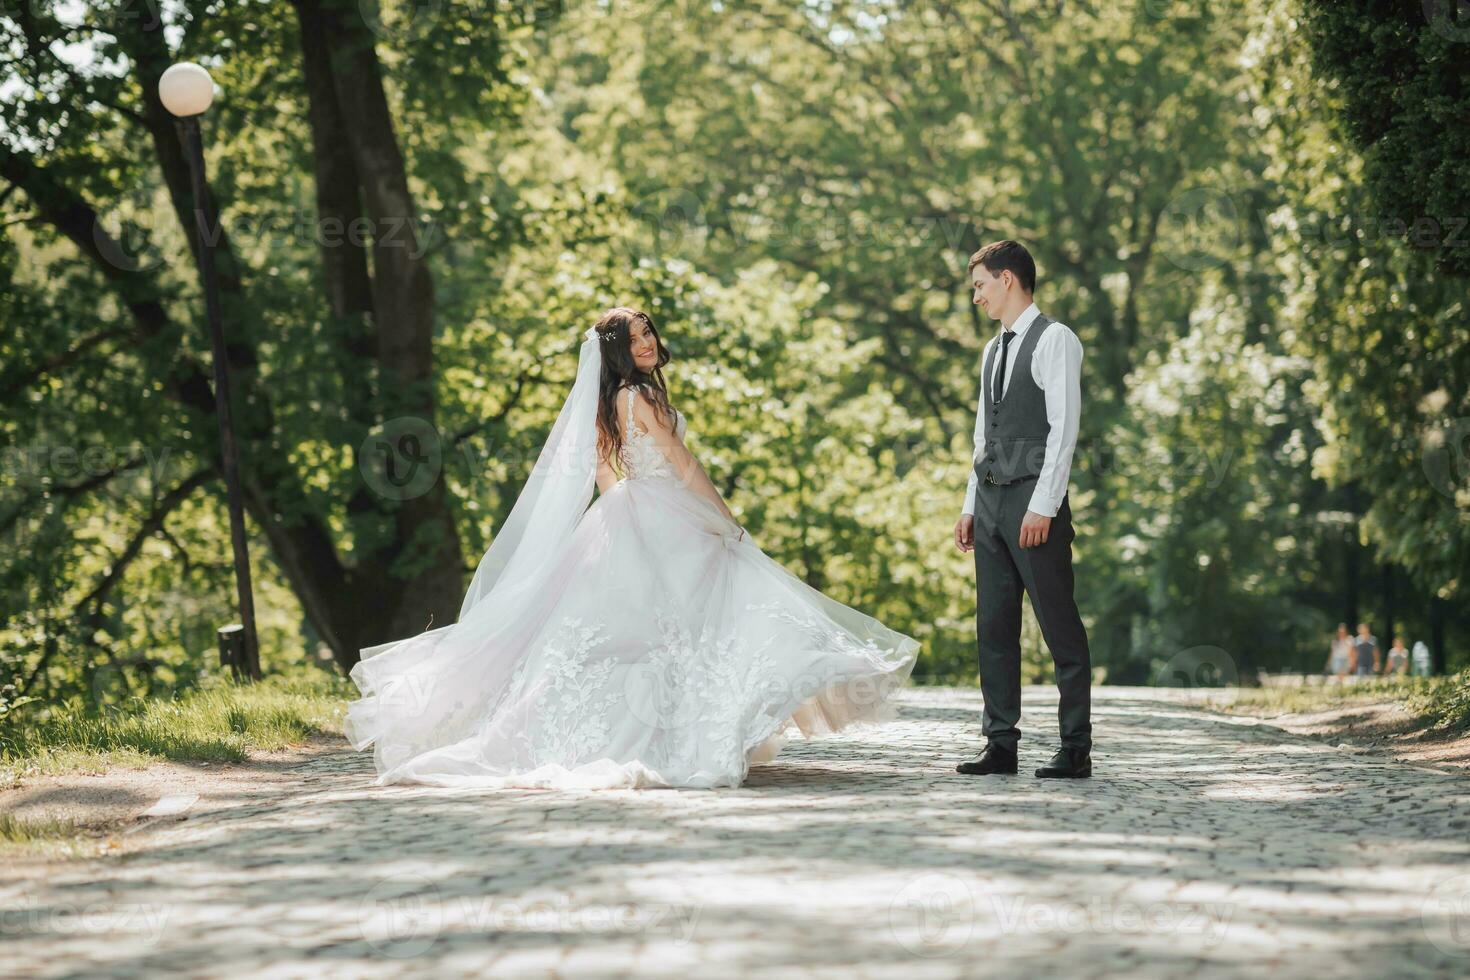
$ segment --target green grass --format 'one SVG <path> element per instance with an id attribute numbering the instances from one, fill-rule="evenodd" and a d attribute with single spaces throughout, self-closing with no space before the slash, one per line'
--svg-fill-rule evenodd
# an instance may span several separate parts
<path id="1" fill-rule="evenodd" d="M 1309 713 L 1338 707 L 1385 701 L 1400 701 L 1406 710 L 1436 727 L 1454 731 L 1470 728 L 1470 669 L 1443 677 L 1381 679 L 1342 685 L 1332 683 L 1320 686 L 1242 688 L 1231 691 L 1231 697 L 1220 706 L 1229 711 L 1260 714 Z"/>
<path id="2" fill-rule="evenodd" d="M 351 695 L 349 682 L 318 676 L 298 675 L 291 677 L 272 676 L 255 685 L 220 684 L 191 691 L 170 700 L 138 699 L 123 708 L 100 712 L 76 702 L 46 706 L 44 712 L 16 711 L 0 729 L 0 786 L 10 785 L 22 775 L 104 770 L 115 765 L 143 765 L 156 760 L 241 762 L 250 750 L 275 750 L 298 744 L 313 733 L 339 731 L 345 700 Z"/>
<path id="3" fill-rule="evenodd" d="M 0 844 L 31 844 L 54 841 L 70 841 L 84 834 L 85 829 L 75 821 L 55 818 L 22 818 L 6 813 L 0 813 Z"/>
<path id="4" fill-rule="evenodd" d="M 1229 706 L 1239 709 L 1255 711 L 1260 710 L 1290 713 L 1318 711 L 1340 706 L 1400 699 L 1430 683 L 1432 678 L 1398 678 L 1394 679 L 1378 679 L 1344 684 L 1330 683 L 1319 686 L 1278 686 L 1244 687 L 1230 690 Z"/>

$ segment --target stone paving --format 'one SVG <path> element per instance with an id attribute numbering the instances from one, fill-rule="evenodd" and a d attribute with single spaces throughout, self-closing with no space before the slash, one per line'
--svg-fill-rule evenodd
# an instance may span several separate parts
<path id="1" fill-rule="evenodd" d="M 1430 977 L 1470 975 L 1470 779 L 1334 747 L 1190 706 L 1187 692 L 1101 687 L 1094 692 L 1094 779 L 1044 782 L 1029 775 L 1054 749 L 1055 693 L 1043 687 L 1025 692 L 1021 776 L 963 777 L 952 766 L 979 748 L 980 694 L 972 689 L 914 688 L 903 693 L 900 719 L 879 728 L 791 744 L 738 789 L 551 793 L 539 791 L 461 792 L 419 787 L 372 787 L 370 758 L 344 750 L 303 763 L 298 784 L 274 797 L 153 829 L 144 848 L 123 857 L 60 864 L 46 881 L 0 880 L 0 973 L 16 976 L 345 976 L 698 975 L 955 976 L 1305 976 Z"/>

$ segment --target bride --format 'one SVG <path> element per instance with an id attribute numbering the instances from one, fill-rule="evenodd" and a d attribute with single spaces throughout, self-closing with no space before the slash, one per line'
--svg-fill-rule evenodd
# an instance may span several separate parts
<path id="1" fill-rule="evenodd" d="M 349 675 L 363 696 L 349 705 L 343 731 L 356 750 L 373 747 L 378 784 L 414 783 L 456 787 L 614 788 L 739 786 L 751 765 L 774 759 L 792 727 L 807 736 L 894 717 L 890 695 L 910 677 L 919 642 L 812 589 L 762 552 L 734 518 L 704 470 L 683 443 L 688 420 L 669 403 L 661 369 L 671 358 L 648 314 L 622 306 L 608 311 L 583 335 L 576 378 L 531 475 L 475 572 L 456 623 L 364 650 Z M 600 494 L 588 509 L 594 478 Z"/>

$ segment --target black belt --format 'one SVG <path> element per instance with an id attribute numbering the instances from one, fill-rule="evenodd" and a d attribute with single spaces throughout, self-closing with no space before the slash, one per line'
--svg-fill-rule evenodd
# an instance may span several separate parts
<path id="1" fill-rule="evenodd" d="M 994 479 L 993 472 L 987 472 L 984 478 L 984 482 L 991 485 L 1000 486 L 1007 486 L 1014 485 L 1038 478 L 1038 475 L 1026 475 L 1005 483 L 1002 483 Z"/>

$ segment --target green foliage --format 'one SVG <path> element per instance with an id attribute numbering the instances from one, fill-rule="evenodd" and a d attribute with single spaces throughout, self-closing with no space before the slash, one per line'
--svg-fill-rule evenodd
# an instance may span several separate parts
<path id="1" fill-rule="evenodd" d="M 1273 253 L 1291 304 L 1283 323 L 1283 342 L 1311 359 L 1312 376 L 1302 391 L 1316 409 L 1323 444 L 1313 456 L 1314 473 L 1363 501 L 1360 535 L 1385 560 L 1407 569 L 1419 589 L 1463 610 L 1470 550 L 1470 345 L 1465 343 L 1466 292 L 1462 281 L 1435 272 L 1435 256 L 1406 243 L 1384 221 L 1409 214 L 1402 202 L 1375 203 L 1378 187 L 1341 132 L 1337 118 L 1354 112 L 1334 90 L 1319 85 L 1317 103 L 1306 103 L 1293 93 L 1313 83 L 1304 49 L 1282 43 L 1267 68 L 1281 83 L 1263 93 L 1268 124 L 1264 134 L 1290 207 L 1272 219 Z M 1465 167 L 1464 155 L 1447 161 L 1421 139 L 1415 152 L 1421 166 Z M 1423 185 L 1423 178 L 1403 171 L 1392 182 Z M 1343 24 L 1340 16 L 1318 12 L 1318 25 Z M 1385 21 L 1383 32 L 1402 32 Z"/>
<path id="2" fill-rule="evenodd" d="M 1225 293 L 1203 296 L 1189 329 L 1165 354 L 1151 354 L 1130 379 L 1131 425 L 1119 426 L 1109 438 L 1117 459 L 1104 491 L 1120 500 L 1115 515 L 1120 525 L 1135 528 L 1120 539 L 1116 574 L 1143 597 L 1125 658 L 1114 653 L 1109 677 L 1120 682 L 1150 682 L 1173 657 L 1198 646 L 1215 647 L 1221 667 L 1248 684 L 1258 668 L 1280 666 L 1282 654 L 1315 647 L 1330 625 L 1328 614 L 1300 602 L 1317 561 L 1313 537 L 1290 532 L 1304 515 L 1301 502 L 1311 487 L 1306 465 L 1315 439 L 1311 417 L 1297 392 L 1308 367 L 1304 358 L 1272 353 L 1265 344 L 1246 342 L 1242 305 Z"/>
<path id="3" fill-rule="evenodd" d="M 1453 675 L 1435 678 L 1418 690 L 1408 699 L 1407 706 L 1410 710 L 1433 719 L 1438 727 L 1451 730 L 1464 730 L 1470 727 L 1470 668 Z"/>
<path id="4" fill-rule="evenodd" d="M 37 702 L 41 699 L 31 696 L 17 696 L 15 684 L 6 684 L 0 687 L 0 725 L 4 724 L 11 713 L 28 704 Z"/>
<path id="5" fill-rule="evenodd" d="M 1314 41 L 1333 36 L 1315 70 L 1292 3 L 945 4 L 693 5 L 643 0 L 537 21 L 515 3 L 477 20 L 472 5 L 384 3 L 377 45 L 435 287 L 435 427 L 467 574 L 514 501 L 569 385 L 580 331 L 607 305 L 651 310 L 673 351 L 671 395 L 690 418 L 690 444 L 763 548 L 809 583 L 922 640 L 921 680 L 974 677 L 974 565 L 950 543 L 965 487 L 981 345 L 997 325 L 978 316 L 962 280 L 967 254 L 989 238 L 1021 238 L 1041 263 L 1040 307 L 1077 330 L 1086 350 L 1082 431 L 1073 472 L 1078 594 L 1100 673 L 1115 681 L 1152 681 L 1181 650 L 1218 647 L 1244 680 L 1252 670 L 1321 664 L 1328 626 L 1355 610 L 1425 632 L 1427 596 L 1439 598 L 1453 658 L 1465 656 L 1464 568 L 1470 567 L 1470 381 L 1461 286 L 1436 272 L 1432 256 L 1364 216 L 1445 212 L 1469 153 L 1447 154 L 1464 127 L 1424 128 L 1449 110 L 1458 48 L 1324 4 L 1309 13 Z M 105 271 L 36 215 L 26 193 L 0 193 L 0 678 L 39 698 L 11 716 L 102 713 L 212 685 L 215 629 L 233 618 L 234 590 L 223 485 L 210 471 L 215 422 L 170 398 L 170 379 L 210 360 L 191 255 L 137 119 L 142 91 L 104 30 L 95 72 L 67 72 L 23 43 L 15 17 L 0 12 L 4 68 L 56 98 L 7 99 L 0 139 L 27 138 L 60 182 L 90 200 L 169 313 L 169 329 L 142 342 Z M 255 462 L 275 489 L 275 527 L 320 525 L 348 575 L 380 565 L 405 578 L 436 560 L 431 541 L 397 537 L 396 507 L 365 496 L 356 454 L 397 397 L 357 353 L 362 322 L 330 315 L 312 222 L 317 202 L 296 19 L 285 0 L 241 0 L 180 10 L 175 54 L 209 63 L 223 93 L 206 122 L 210 172 L 240 268 L 232 321 L 255 346 L 240 412 L 273 411 Z M 318 655 L 320 644 L 266 528 L 250 522 L 264 665 L 276 672 Z M 1372 57 L 1410 50 L 1403 89 L 1338 73 L 1361 42 Z M 224 712 L 176 751 L 230 751 L 260 719 Z M 1028 680 L 1048 678 L 1046 651 L 1031 619 L 1024 634 Z M 1401 596 L 1370 595 L 1357 562 L 1408 582 Z M 88 21 L 105 28 L 137 5 L 99 2 Z M 75 730 L 78 745 L 115 737 Z M 1416 151 L 1403 135 L 1433 133 Z"/>
<path id="6" fill-rule="evenodd" d="M 1344 129 L 1363 158 L 1363 182 L 1377 205 L 1377 214 L 1388 221 L 1383 234 L 1424 255 L 1442 271 L 1461 277 L 1470 276 L 1470 143 L 1470 58 L 1466 57 L 1470 26 L 1457 16 L 1458 3 L 1447 0 L 1309 0 L 1303 6 L 1314 66 L 1336 94 Z M 1413 264 L 1429 269 L 1430 262 Z"/>
<path id="7" fill-rule="evenodd" d="M 94 234 L 77 243 L 34 213 L 37 202 L 5 183 L 0 249 L 0 485 L 0 676 L 53 701 L 78 696 L 103 709 L 127 697 L 188 689 L 207 675 L 218 628 L 237 617 L 223 484 L 211 471 L 218 430 L 214 418 L 181 407 L 170 387 L 177 378 L 210 363 L 196 269 L 177 213 L 158 179 L 158 148 L 145 126 L 144 80 L 135 75 L 136 46 L 157 43 L 144 22 L 156 14 L 168 20 L 177 60 L 197 59 L 209 67 L 222 94 L 204 123 L 210 177 L 242 286 L 229 294 L 226 313 L 258 358 L 235 377 L 237 424 L 270 406 L 269 436 L 254 454 L 244 445 L 243 469 L 262 473 L 272 492 L 271 524 L 282 530 L 320 522 L 350 561 L 377 562 L 396 519 L 391 507 L 359 507 L 363 481 L 354 456 L 369 427 L 347 408 L 382 392 L 377 378 L 348 353 L 348 326 L 330 316 L 322 289 L 302 60 L 292 4 L 243 2 L 163 10 L 110 2 L 89 5 L 82 26 L 53 4 L 0 11 L 3 78 L 55 97 L 5 99 L 0 160 L 13 181 L 21 150 L 100 216 Z M 528 26 L 519 12 L 478 19 L 471 31 L 462 8 L 400 31 L 403 11 L 388 3 L 379 56 L 403 69 L 390 96 L 416 178 L 440 194 L 420 194 L 423 247 L 434 252 L 456 237 L 473 242 L 474 263 L 482 264 L 516 237 L 518 216 L 498 189 L 462 159 L 486 134 L 461 126 L 466 114 L 491 127 L 508 124 L 526 97 L 518 73 Z M 316 655 L 318 640 L 307 640 L 300 601 L 259 525 L 250 529 L 260 644 L 268 671 Z M 26 41 L 66 31 L 97 57 L 78 71 L 45 53 L 51 44 Z M 159 296 L 167 328 L 146 338 L 122 296 Z M 110 243 L 99 260 L 88 255 L 89 238 Z M 409 568 L 420 555 L 400 556 L 394 567 Z"/>

